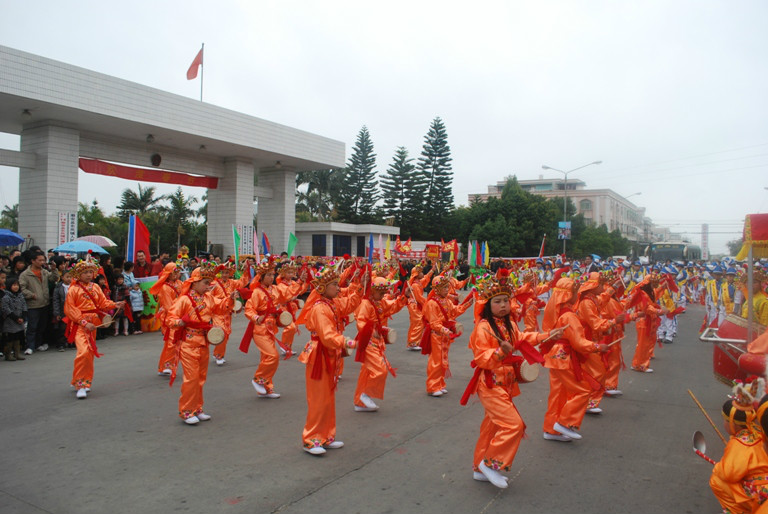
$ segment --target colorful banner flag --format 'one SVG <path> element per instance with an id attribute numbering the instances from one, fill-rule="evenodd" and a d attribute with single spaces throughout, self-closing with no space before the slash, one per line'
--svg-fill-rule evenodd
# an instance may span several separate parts
<path id="1" fill-rule="evenodd" d="M 126 260 L 136 263 L 136 253 L 141 250 L 148 258 L 150 255 L 149 248 L 150 238 L 150 234 L 147 228 L 141 220 L 136 215 L 131 215 L 129 219 L 127 244 L 126 253 Z"/>
<path id="2" fill-rule="evenodd" d="M 544 235 L 540 249 L 540 251 L 538 257 L 541 258 L 544 256 L 545 246 L 546 238 L 546 234 L 544 234 Z"/>
<path id="3" fill-rule="evenodd" d="M 390 260 L 392 257 L 391 258 L 390 243 L 390 239 L 388 235 L 386 242 L 385 251 L 385 256 L 386 260 Z"/>
<path id="4" fill-rule="evenodd" d="M 382 234 L 379 234 L 378 239 L 379 259 L 380 262 L 382 262 L 384 258 L 384 250 Z"/>
<path id="5" fill-rule="evenodd" d="M 485 244 L 482 244 L 480 247 L 479 251 L 480 255 L 480 262 L 484 264 L 485 264 Z"/>
<path id="6" fill-rule="evenodd" d="M 490 252 L 488 243 L 487 240 L 484 244 L 484 263 L 485 267 L 488 267 L 490 263 Z"/>
<path id="7" fill-rule="evenodd" d="M 116 177 L 131 180 L 201 187 L 205 187 L 209 189 L 216 189 L 218 185 L 218 178 L 205 176 L 197 176 L 179 172 L 155 169 L 139 168 L 116 164 L 94 159 L 79 158 L 79 168 L 87 173 Z"/>
<path id="8" fill-rule="evenodd" d="M 289 233 L 289 239 L 287 248 L 286 253 L 288 254 L 288 258 L 292 256 L 296 246 L 298 240 L 296 236 L 292 233 Z"/>
<path id="9" fill-rule="evenodd" d="M 371 264 L 373 263 L 374 243 L 373 235 L 371 232 L 369 236 L 368 253 L 368 263 Z"/>
<path id="10" fill-rule="evenodd" d="M 477 257 L 476 256 L 476 243 L 474 246 L 471 240 L 468 243 L 468 263 L 471 267 L 475 267 Z"/>
<path id="11" fill-rule="evenodd" d="M 262 247 L 264 254 L 271 254 L 270 247 L 270 245 L 266 232 L 262 232 Z"/>
<path id="12" fill-rule="evenodd" d="M 238 232 L 235 225 L 233 223 L 232 228 L 233 232 L 234 254 L 236 266 L 239 262 L 240 251 L 241 245 L 241 238 Z"/>
<path id="13" fill-rule="evenodd" d="M 198 74 L 199 67 L 203 65 L 203 53 L 204 49 L 202 47 L 197 54 L 189 68 L 186 75 L 188 80 L 192 80 L 196 78 Z"/>

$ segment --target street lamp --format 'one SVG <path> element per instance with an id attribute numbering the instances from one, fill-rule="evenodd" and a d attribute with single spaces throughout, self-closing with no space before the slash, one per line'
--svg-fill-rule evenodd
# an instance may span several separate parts
<path id="1" fill-rule="evenodd" d="M 641 192 L 638 192 L 631 194 L 623 198 L 626 199 L 624 200 L 628 199 L 633 196 L 641 195 L 643 193 Z"/>
<path id="2" fill-rule="evenodd" d="M 542 165 L 542 169 L 547 170 L 551 170 L 559 172 L 564 174 L 564 224 L 567 223 L 567 178 L 569 173 L 576 171 L 591 165 L 598 165 L 602 163 L 602 161 L 595 161 L 584 165 L 567 171 L 560 170 L 546 165 Z M 567 239 L 565 237 L 563 240 L 563 254 L 567 253 L 566 252 L 566 243 Z"/>

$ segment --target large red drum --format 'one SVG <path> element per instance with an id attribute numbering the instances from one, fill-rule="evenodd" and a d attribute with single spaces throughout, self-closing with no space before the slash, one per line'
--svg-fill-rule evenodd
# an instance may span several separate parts
<path id="1" fill-rule="evenodd" d="M 747 376 L 747 372 L 739 368 L 738 360 L 740 356 L 746 352 L 746 345 L 717 343 L 713 347 L 713 370 L 716 378 L 727 385 L 731 386 L 734 380 L 744 380 Z"/>
<path id="2" fill-rule="evenodd" d="M 747 320 L 739 316 L 729 313 L 723 321 L 717 332 L 717 337 L 724 339 L 732 339 L 747 340 L 747 335 L 748 331 L 747 326 Z M 764 332 L 766 327 L 757 323 L 752 323 L 752 329 L 753 335 L 752 340 Z"/>

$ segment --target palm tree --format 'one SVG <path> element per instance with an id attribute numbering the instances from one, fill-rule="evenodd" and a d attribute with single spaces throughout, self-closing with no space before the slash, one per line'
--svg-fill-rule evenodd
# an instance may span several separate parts
<path id="1" fill-rule="evenodd" d="M 151 186 L 144 188 L 139 183 L 138 188 L 138 193 L 130 189 L 124 189 L 121 196 L 121 202 L 117 207 L 118 211 L 118 215 L 122 220 L 127 220 L 130 215 L 137 215 L 142 216 L 151 210 L 156 209 L 163 196 L 155 197 L 155 187 Z"/>
<path id="2" fill-rule="evenodd" d="M 18 203 L 10 207 L 6 205 L 2 210 L 0 214 L 0 226 L 7 228 L 15 232 L 19 232 L 18 231 L 19 204 Z"/>
<path id="3" fill-rule="evenodd" d="M 329 169 L 317 170 L 298 172 L 296 182 L 298 192 L 297 197 L 297 204 L 304 207 L 311 215 L 322 221 L 329 220 L 333 213 L 338 193 L 340 188 L 339 179 L 340 175 L 337 170 Z M 306 184 L 306 190 L 299 187 Z"/>
<path id="4" fill-rule="evenodd" d="M 185 196 L 180 186 L 175 193 L 168 195 L 163 195 L 161 199 L 168 200 L 169 204 L 160 207 L 161 213 L 165 215 L 168 225 L 177 227 L 177 252 L 181 245 L 180 242 L 181 236 L 191 221 L 197 218 L 197 211 L 191 207 L 197 202 L 197 198 L 193 196 L 185 197 Z"/>

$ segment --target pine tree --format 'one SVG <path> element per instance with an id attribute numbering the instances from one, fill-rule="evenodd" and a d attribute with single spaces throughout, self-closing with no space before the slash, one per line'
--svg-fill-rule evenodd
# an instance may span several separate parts
<path id="1" fill-rule="evenodd" d="M 340 220 L 351 223 L 370 223 L 376 221 L 375 205 L 379 198 L 375 171 L 376 161 L 376 155 L 373 151 L 373 145 L 367 127 L 363 126 L 360 131 L 344 174 L 344 178 L 339 197 L 338 214 Z"/>
<path id="2" fill-rule="evenodd" d="M 452 180 L 453 176 L 451 164 L 450 149 L 447 143 L 447 135 L 444 124 L 440 118 L 436 117 L 433 121 L 427 134 L 424 139 L 425 143 L 418 164 L 418 169 L 421 173 L 426 184 L 424 199 L 424 222 L 426 226 L 436 237 L 442 234 L 441 225 L 453 208 Z"/>
<path id="3" fill-rule="evenodd" d="M 396 151 L 392 162 L 386 172 L 380 179 L 383 201 L 383 208 L 385 217 L 394 217 L 396 225 L 402 226 L 403 216 L 405 208 L 406 196 L 406 186 L 410 177 L 414 173 L 415 167 L 412 163 L 413 159 L 408 157 L 408 152 L 406 148 L 401 146 Z"/>

